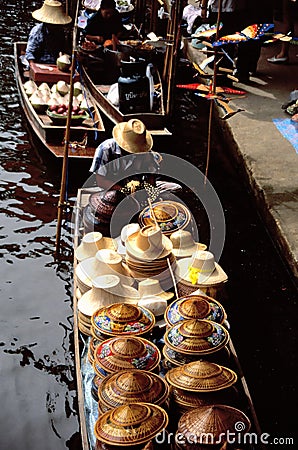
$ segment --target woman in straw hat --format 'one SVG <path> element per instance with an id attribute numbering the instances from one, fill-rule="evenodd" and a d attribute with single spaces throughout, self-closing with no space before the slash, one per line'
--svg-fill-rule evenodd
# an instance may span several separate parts
<path id="1" fill-rule="evenodd" d="M 33 18 L 37 20 L 41 23 L 33 27 L 29 35 L 26 51 L 26 58 L 30 64 L 33 62 L 37 62 L 49 64 L 55 64 L 60 52 L 66 52 L 70 50 L 67 47 L 63 26 L 68 24 L 72 21 L 71 17 L 65 14 L 63 10 L 62 5 L 59 1 L 53 0 L 45 0 L 41 8 L 36 10 L 32 14 Z"/>

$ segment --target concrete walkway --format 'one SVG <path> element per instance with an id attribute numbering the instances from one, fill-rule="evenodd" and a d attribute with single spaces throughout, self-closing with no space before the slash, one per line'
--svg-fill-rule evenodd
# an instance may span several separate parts
<path id="1" fill-rule="evenodd" d="M 294 147 L 281 133 L 274 124 L 273 119 L 290 119 L 290 116 L 281 109 L 281 105 L 288 100 L 291 91 L 298 88 L 298 46 L 290 45 L 290 63 L 286 65 L 277 65 L 268 63 L 267 58 L 277 53 L 278 43 L 273 46 L 263 47 L 258 66 L 258 72 L 248 84 L 234 83 L 234 87 L 243 89 L 247 91 L 247 97 L 233 100 L 230 105 L 244 110 L 225 121 L 221 121 L 225 141 L 240 170 L 254 193 L 260 212 L 266 223 L 273 240 L 293 274 L 293 278 L 298 281 L 298 164 L 298 155 Z M 203 59 L 202 53 L 189 46 L 188 59 L 199 61 Z M 298 144 L 298 124 L 296 124 L 296 141 Z"/>

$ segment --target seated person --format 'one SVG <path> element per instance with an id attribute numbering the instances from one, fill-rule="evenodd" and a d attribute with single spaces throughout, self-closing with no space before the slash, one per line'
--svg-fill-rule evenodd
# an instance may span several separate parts
<path id="1" fill-rule="evenodd" d="M 49 64 L 55 64 L 60 52 L 67 52 L 65 35 L 64 34 L 63 26 L 68 24 L 73 20 L 62 11 L 62 5 L 59 1 L 53 0 L 45 0 L 43 5 L 40 9 L 36 10 L 32 13 L 33 18 L 41 22 L 41 23 L 33 27 L 29 35 L 25 56 L 30 65 L 33 62 Z"/>
<path id="2" fill-rule="evenodd" d="M 125 185 L 129 181 L 133 178 L 135 180 L 147 179 L 148 183 L 154 184 L 154 174 L 158 174 L 159 166 L 157 159 L 159 155 L 150 151 L 153 145 L 153 140 L 151 135 L 146 129 L 145 125 L 139 119 L 132 119 L 127 122 L 123 122 L 116 125 L 113 129 L 113 137 L 102 142 L 96 150 L 90 170 L 92 172 L 96 174 L 97 185 L 104 189 L 110 189 L 121 190 Z"/>
<path id="3" fill-rule="evenodd" d="M 108 40 L 112 40 L 114 34 L 116 41 L 124 30 L 122 23 L 120 14 L 116 8 L 116 4 L 114 0 L 102 0 L 100 9 L 89 19 L 88 18 L 87 24 L 84 30 L 84 33 L 87 40 L 95 42 L 99 44 L 104 44 L 104 42 Z"/>

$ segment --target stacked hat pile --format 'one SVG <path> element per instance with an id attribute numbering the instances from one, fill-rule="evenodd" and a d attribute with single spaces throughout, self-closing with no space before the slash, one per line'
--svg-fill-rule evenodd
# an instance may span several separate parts
<path id="1" fill-rule="evenodd" d="M 92 288 L 93 279 L 101 275 L 117 275 L 120 279 L 122 285 L 127 285 L 132 286 L 134 283 L 131 272 L 127 266 L 123 261 L 121 256 L 115 251 L 110 249 L 102 249 L 97 251 L 94 256 L 83 260 L 77 265 L 75 272 L 77 283 L 81 292 L 85 293 Z"/>
<path id="2" fill-rule="evenodd" d="M 156 222 L 161 229 L 162 233 L 166 235 L 170 235 L 174 232 L 178 230 L 186 228 L 190 222 L 191 218 L 191 214 L 188 208 L 183 204 L 178 202 L 172 201 L 160 201 L 162 202 L 157 202 L 147 207 L 140 213 L 139 218 L 139 222 L 142 227 L 154 225 Z"/>
<path id="3" fill-rule="evenodd" d="M 191 319 L 180 322 L 168 328 L 164 336 L 165 346 L 164 344 L 163 353 L 167 361 L 174 367 L 201 359 L 207 359 L 219 363 L 226 362 L 228 351 L 226 346 L 229 340 L 229 332 L 220 324 L 209 320 L 201 319 Z"/>
<path id="4" fill-rule="evenodd" d="M 175 257 L 172 252 L 173 247 L 170 239 L 163 234 L 158 226 L 154 225 L 149 225 L 130 235 L 125 242 L 126 250 L 126 262 L 134 277 L 138 279 L 151 278 L 155 278 L 167 284 L 172 285 L 171 273 L 169 268 L 169 264 L 173 270 L 175 269 L 176 261 Z"/>
<path id="5" fill-rule="evenodd" d="M 174 297 L 174 293 L 170 292 L 166 292 L 162 289 L 158 280 L 149 278 L 143 280 L 139 282 L 138 291 L 141 299 L 137 302 L 139 306 L 143 306 L 148 309 L 153 313 L 155 317 L 156 323 L 159 327 L 165 325 L 164 316 L 169 301 Z"/>
<path id="6" fill-rule="evenodd" d="M 99 416 L 95 425 L 95 435 L 97 439 L 95 450 L 116 450 L 120 448 L 127 448 L 135 450 L 153 450 L 156 448 L 154 444 L 154 438 L 160 433 L 165 430 L 168 424 L 168 415 L 162 407 L 151 403 L 146 403 L 136 402 L 117 407 Z M 168 448 L 167 444 L 163 445 L 164 450 Z"/>
<path id="7" fill-rule="evenodd" d="M 236 401 L 237 395 L 237 391 L 230 388 L 237 382 L 237 376 L 235 372 L 225 367 L 206 361 L 199 360 L 173 369 L 166 373 L 166 379 L 171 387 L 171 391 L 172 403 L 178 416 L 186 411 L 203 406 L 215 404 L 229 404 Z"/>
<path id="8" fill-rule="evenodd" d="M 78 301 L 78 324 L 81 332 L 91 336 L 91 317 L 99 308 L 121 302 L 134 303 L 138 303 L 139 295 L 137 290 L 129 286 L 123 285 L 121 283 L 120 277 L 116 275 L 102 275 L 94 278 L 92 281 L 92 285 L 91 289 L 84 293 Z"/>
<path id="9" fill-rule="evenodd" d="M 111 235 L 111 229 L 112 227 L 113 236 L 117 236 L 122 228 L 132 216 L 132 215 L 138 211 L 138 203 L 131 196 L 124 199 L 121 193 L 116 190 L 111 190 L 107 191 L 102 191 L 91 194 L 89 198 L 89 203 L 85 208 L 83 214 L 84 228 L 86 233 L 92 230 L 101 232 L 107 236 Z M 113 227 L 111 222 L 114 212 L 118 219 L 113 221 Z"/>
<path id="10" fill-rule="evenodd" d="M 228 279 L 227 275 L 218 263 L 215 262 L 214 255 L 209 251 L 203 250 L 199 250 L 190 257 L 180 259 L 177 263 L 176 274 L 175 272 L 176 277 L 179 281 L 177 285 L 179 296 L 187 295 L 199 289 L 201 291 L 212 297 L 217 298 L 218 295 Z"/>
<path id="11" fill-rule="evenodd" d="M 130 369 L 132 370 L 124 370 L 114 374 L 111 374 L 104 378 L 98 389 L 98 403 L 99 413 L 103 413 L 113 408 L 126 404 L 137 402 L 142 402 L 151 403 L 162 406 L 165 406 L 169 395 L 169 389 L 168 385 L 164 379 L 158 375 L 149 371 Z"/>

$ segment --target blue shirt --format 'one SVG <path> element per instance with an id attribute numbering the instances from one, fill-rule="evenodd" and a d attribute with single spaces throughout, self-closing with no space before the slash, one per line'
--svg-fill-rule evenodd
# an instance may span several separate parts
<path id="1" fill-rule="evenodd" d="M 26 58 L 28 61 L 33 60 L 37 62 L 49 64 L 55 64 L 60 52 L 64 52 L 65 46 L 65 38 L 63 30 L 61 27 L 54 29 L 49 29 L 45 23 L 41 23 L 33 27 L 30 32 L 27 44 L 26 53 Z"/>
<path id="2" fill-rule="evenodd" d="M 160 155 L 155 152 L 150 152 L 131 154 L 125 153 L 125 157 L 121 148 L 112 137 L 101 143 L 96 150 L 90 170 L 90 172 L 93 172 L 105 177 L 110 180 L 121 182 L 126 181 L 126 177 L 138 178 L 145 174 L 158 174 L 159 168 L 159 161 Z"/>

